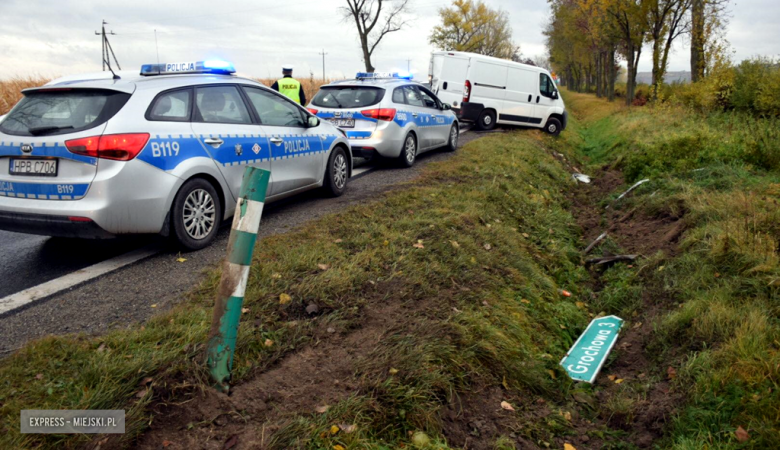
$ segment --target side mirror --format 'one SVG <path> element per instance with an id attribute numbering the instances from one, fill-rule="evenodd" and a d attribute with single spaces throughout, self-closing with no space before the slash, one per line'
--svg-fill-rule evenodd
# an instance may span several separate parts
<path id="1" fill-rule="evenodd" d="M 442 110 L 447 111 L 452 109 L 451 105 L 447 103 L 443 103 L 442 106 Z"/>
<path id="2" fill-rule="evenodd" d="M 320 120 L 318 117 L 314 116 L 309 116 L 308 119 L 308 127 L 313 128 L 318 127 L 320 124 Z"/>
<path id="3" fill-rule="evenodd" d="M 553 99 L 558 99 L 559 97 L 558 91 L 553 91 L 552 96 Z"/>

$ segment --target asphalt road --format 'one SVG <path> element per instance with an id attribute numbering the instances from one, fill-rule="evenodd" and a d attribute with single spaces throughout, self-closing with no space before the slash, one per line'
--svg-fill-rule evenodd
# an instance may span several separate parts
<path id="1" fill-rule="evenodd" d="M 52 334 L 77 333 L 93 334 L 143 321 L 176 303 L 200 281 L 204 272 L 212 268 L 224 258 L 230 227 L 228 222 L 222 228 L 213 245 L 206 249 L 186 254 L 186 263 L 177 262 L 178 252 L 158 236 L 144 236 L 106 241 L 89 241 L 52 238 L 4 232 L 0 232 L 0 298 L 79 270 L 91 265 L 144 246 L 159 244 L 161 251 L 148 258 L 23 307 L 0 315 L 0 356 L 21 346 L 28 340 Z M 266 206 L 258 236 L 263 237 L 288 231 L 309 221 L 338 211 L 354 204 L 369 202 L 415 178 L 423 167 L 432 162 L 447 159 L 452 153 L 433 151 L 420 155 L 413 169 L 401 169 L 379 163 L 371 170 L 352 179 L 345 194 L 337 198 L 326 198 L 318 191 L 312 191 Z M 460 146 L 478 137 L 476 133 L 465 131 L 461 135 Z"/>

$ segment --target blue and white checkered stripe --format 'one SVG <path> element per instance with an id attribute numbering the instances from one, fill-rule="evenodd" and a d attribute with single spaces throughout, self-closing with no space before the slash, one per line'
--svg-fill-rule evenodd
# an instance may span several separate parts
<path id="1" fill-rule="evenodd" d="M 6 182 L 0 181 L 0 196 L 32 199 L 51 200 L 76 200 L 84 197 L 89 187 L 89 184 L 50 184 L 36 183 Z"/>

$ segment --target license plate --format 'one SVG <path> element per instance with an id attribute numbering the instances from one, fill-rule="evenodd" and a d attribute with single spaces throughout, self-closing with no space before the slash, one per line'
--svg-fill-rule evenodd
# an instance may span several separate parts
<path id="1" fill-rule="evenodd" d="M 52 159 L 18 158 L 11 158 L 9 164 L 9 174 L 13 175 L 36 176 L 56 177 L 58 173 L 58 159 Z"/>
<path id="2" fill-rule="evenodd" d="M 355 124 L 355 120 L 353 119 L 329 119 L 330 122 L 334 125 L 341 128 L 354 128 Z"/>

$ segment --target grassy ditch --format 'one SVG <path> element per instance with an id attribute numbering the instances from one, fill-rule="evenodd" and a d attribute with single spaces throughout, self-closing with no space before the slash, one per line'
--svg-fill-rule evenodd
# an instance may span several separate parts
<path id="1" fill-rule="evenodd" d="M 617 209 L 616 216 L 642 216 L 650 223 L 664 224 L 664 218 L 675 218 L 681 233 L 676 250 L 647 255 L 635 273 L 622 277 L 624 286 L 607 279 L 607 289 L 617 289 L 618 299 L 640 286 L 646 298 L 645 307 L 660 308 L 646 352 L 658 369 L 658 375 L 669 380 L 672 392 L 684 399 L 666 430 L 662 447 L 685 449 L 712 448 L 772 448 L 780 439 L 780 257 L 778 253 L 780 238 L 780 179 L 778 125 L 777 119 L 761 119 L 737 113 L 698 114 L 679 108 L 663 107 L 613 111 L 594 118 L 590 107 L 605 103 L 590 96 L 571 94 L 567 96 L 568 105 L 580 116 L 590 117 L 586 126 L 580 129 L 582 154 L 592 159 L 591 170 L 620 170 L 629 184 L 643 178 L 651 178 L 624 202 L 612 203 L 623 188 L 612 192 L 600 202 L 601 207 L 611 203 Z M 625 296 L 635 301 L 616 301 L 609 310 L 632 317 L 639 293 Z M 606 274 L 617 275 L 617 269 Z"/>
<path id="2" fill-rule="evenodd" d="M 562 410 L 571 400 L 567 394 L 571 386 L 556 363 L 592 316 L 578 294 L 588 274 L 581 266 L 577 228 L 565 206 L 564 192 L 571 180 L 563 165 L 541 148 L 547 138 L 529 131 L 490 136 L 470 144 L 449 161 L 430 165 L 420 181 L 403 186 L 379 201 L 318 220 L 293 233 L 265 238 L 259 245 L 249 282 L 234 368 L 234 384 L 249 383 L 285 355 L 304 346 L 360 330 L 372 308 L 390 307 L 387 317 L 393 328 L 379 329 L 381 340 L 359 347 L 349 371 L 355 387 L 350 395 L 323 414 L 302 410 L 267 440 L 273 446 L 393 448 L 427 437 L 434 443 L 457 445 L 474 431 L 456 419 L 443 427 L 439 412 L 473 392 L 489 388 L 500 390 L 485 412 L 507 422 L 497 430 L 476 430 L 485 448 L 525 440 L 534 444 L 562 447 L 573 426 Z M 153 406 L 189 395 L 203 387 L 202 356 L 218 274 L 214 272 L 181 306 L 142 325 L 96 337 L 72 336 L 52 337 L 31 343 L 3 361 L 0 371 L 0 448 L 77 447 L 88 443 L 90 436 L 19 435 L 18 426 L 19 409 L 127 409 L 129 431 L 118 444 L 130 445 L 155 419 Z M 336 423 L 356 424 L 355 432 L 333 434 L 326 432 Z M 316 315 L 305 312 L 312 302 L 319 306 Z M 501 409 L 500 401 L 508 401 L 516 411 Z M 575 294 L 570 298 L 561 294 L 562 288 Z M 243 423 L 243 429 L 261 426 Z"/>

